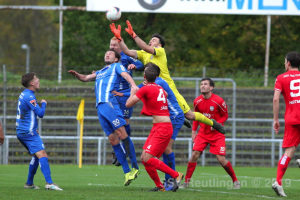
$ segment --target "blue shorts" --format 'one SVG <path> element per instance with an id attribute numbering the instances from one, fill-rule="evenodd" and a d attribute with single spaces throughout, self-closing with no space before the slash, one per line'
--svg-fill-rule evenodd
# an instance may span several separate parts
<path id="1" fill-rule="evenodd" d="M 129 97 L 124 97 L 116 96 L 116 98 L 119 104 L 121 110 L 125 119 L 129 119 L 132 115 L 133 111 L 133 107 L 128 108 L 124 105 L 126 105 L 126 102 Z"/>
<path id="2" fill-rule="evenodd" d="M 118 103 L 106 102 L 104 103 L 99 103 L 97 107 L 97 111 L 100 124 L 101 124 L 102 128 L 106 134 L 108 136 L 114 132 L 117 129 L 127 124 L 126 123 L 126 122 L 121 111 Z"/>
<path id="3" fill-rule="evenodd" d="M 34 153 L 38 152 L 42 150 L 45 150 L 44 145 L 42 140 L 37 132 L 36 131 L 33 135 L 29 134 L 26 134 L 18 133 L 17 136 L 18 139 L 22 144 L 28 151 L 31 154 L 36 154 Z"/>
<path id="4" fill-rule="evenodd" d="M 184 115 L 184 114 L 180 115 L 177 115 L 175 119 L 174 117 L 173 120 L 171 117 L 171 121 L 173 129 L 173 133 L 171 139 L 175 140 L 180 130 L 184 123 L 185 118 Z"/>

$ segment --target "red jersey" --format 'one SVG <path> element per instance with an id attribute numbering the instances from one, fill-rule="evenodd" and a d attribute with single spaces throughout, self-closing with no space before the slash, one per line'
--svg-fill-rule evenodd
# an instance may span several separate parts
<path id="1" fill-rule="evenodd" d="M 285 123 L 287 124 L 296 125 L 300 124 L 300 72 L 298 71 L 288 71 L 288 72 L 278 75 L 275 82 L 275 86 L 274 89 L 280 91 L 282 94 L 284 98 L 286 106 L 285 115 Z"/>
<path id="2" fill-rule="evenodd" d="M 228 118 L 228 113 L 227 106 L 224 100 L 220 97 L 219 96 L 212 93 L 212 95 L 209 99 L 205 99 L 202 94 L 194 100 L 194 108 L 195 112 L 199 112 L 203 114 L 205 116 L 210 119 L 214 119 L 219 123 L 224 124 L 224 123 Z M 225 138 L 225 135 L 215 130 L 212 131 L 210 126 L 203 123 L 197 122 L 199 121 L 194 121 L 192 130 L 195 131 L 197 130 L 199 123 L 201 127 L 197 133 L 202 135 L 202 136 L 212 140 L 220 138 Z"/>
<path id="3" fill-rule="evenodd" d="M 142 115 L 153 116 L 151 115 L 164 116 L 170 116 L 168 108 L 168 105 L 165 91 L 162 87 L 154 83 L 150 84 L 148 84 L 139 89 L 136 95 L 139 99 L 141 99 L 143 103 L 143 107 L 141 113 Z"/>

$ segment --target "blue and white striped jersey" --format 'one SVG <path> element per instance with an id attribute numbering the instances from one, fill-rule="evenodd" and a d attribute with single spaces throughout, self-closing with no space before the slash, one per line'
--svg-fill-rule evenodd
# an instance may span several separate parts
<path id="1" fill-rule="evenodd" d="M 178 103 L 178 102 L 173 92 L 166 81 L 160 77 L 158 77 L 157 79 L 156 77 L 155 83 L 161 86 L 168 94 L 167 101 L 168 99 L 168 107 L 170 114 L 170 116 L 171 120 L 176 118 L 176 116 L 180 115 L 184 116 L 184 114 Z"/>
<path id="2" fill-rule="evenodd" d="M 16 125 L 17 135 L 18 133 L 27 134 L 32 134 L 32 136 L 34 132 L 37 132 L 38 127 L 38 123 L 37 116 L 41 118 L 44 116 L 46 108 L 46 104 L 47 103 L 43 102 L 41 108 L 38 104 L 33 90 L 25 89 L 20 95 L 19 97 L 17 111 Z"/>
<path id="3" fill-rule="evenodd" d="M 96 75 L 95 86 L 96 106 L 97 107 L 99 103 L 104 102 L 115 102 L 117 103 L 116 97 L 111 93 L 113 90 L 117 90 L 118 87 L 122 78 L 123 78 L 120 74 L 123 72 L 127 72 L 127 71 L 123 65 L 119 63 L 114 63 L 108 66 L 107 66 L 100 70 L 95 73 Z"/>
<path id="4" fill-rule="evenodd" d="M 122 64 L 126 69 L 128 74 L 132 77 L 132 70 L 128 70 L 128 65 L 133 64 L 138 68 L 135 70 L 143 70 L 144 68 L 144 67 L 143 63 L 138 60 L 135 59 L 127 55 L 122 52 L 119 54 L 121 55 L 121 59 L 120 61 Z M 120 84 L 116 90 L 116 91 L 121 92 L 129 89 L 130 92 L 130 86 L 128 82 L 123 78 L 122 77 Z"/>

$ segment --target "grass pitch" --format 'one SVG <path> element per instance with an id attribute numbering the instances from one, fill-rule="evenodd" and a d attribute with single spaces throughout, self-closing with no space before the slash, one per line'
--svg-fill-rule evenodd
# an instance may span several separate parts
<path id="1" fill-rule="evenodd" d="M 142 174 L 127 187 L 123 186 L 124 176 L 120 167 L 116 167 L 111 165 L 103 166 L 85 165 L 80 169 L 75 165 L 51 165 L 52 177 L 53 181 L 61 187 L 64 191 L 52 191 L 44 190 L 45 181 L 39 168 L 34 181 L 35 185 L 40 186 L 41 190 L 22 189 L 27 179 L 28 165 L 0 165 L 0 199 L 41 199 L 45 200 L 50 199 L 64 200 L 103 199 L 139 199 L 145 199 L 149 200 L 156 199 L 162 200 L 163 199 L 232 199 L 280 199 L 270 187 L 273 182 L 276 175 L 276 168 L 264 168 L 234 167 L 235 171 L 242 186 L 240 190 L 233 190 L 231 180 L 222 167 L 204 167 L 198 166 L 195 171 L 189 189 L 179 189 L 176 193 L 172 192 L 147 192 L 147 190 L 154 188 L 154 184 L 147 174 L 142 165 L 140 165 Z M 284 177 L 283 186 L 288 199 L 300 199 L 300 168 L 288 168 Z M 176 171 L 186 172 L 186 166 L 178 166 Z M 159 172 L 160 177 L 163 178 L 163 174 Z"/>

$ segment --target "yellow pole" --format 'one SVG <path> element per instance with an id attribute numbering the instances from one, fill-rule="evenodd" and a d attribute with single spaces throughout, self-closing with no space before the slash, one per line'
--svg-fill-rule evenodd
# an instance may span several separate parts
<path id="1" fill-rule="evenodd" d="M 79 168 L 83 167 L 82 166 L 82 154 L 83 140 L 83 119 L 79 120 L 81 121 L 80 124 L 80 140 L 79 155 Z"/>
<path id="2" fill-rule="evenodd" d="M 79 121 L 80 125 L 80 136 L 79 153 L 79 168 L 83 167 L 82 166 L 82 155 L 83 139 L 83 126 L 84 122 L 83 124 L 84 118 L 84 100 L 85 99 L 81 100 L 78 110 L 77 115 L 77 120 Z"/>

